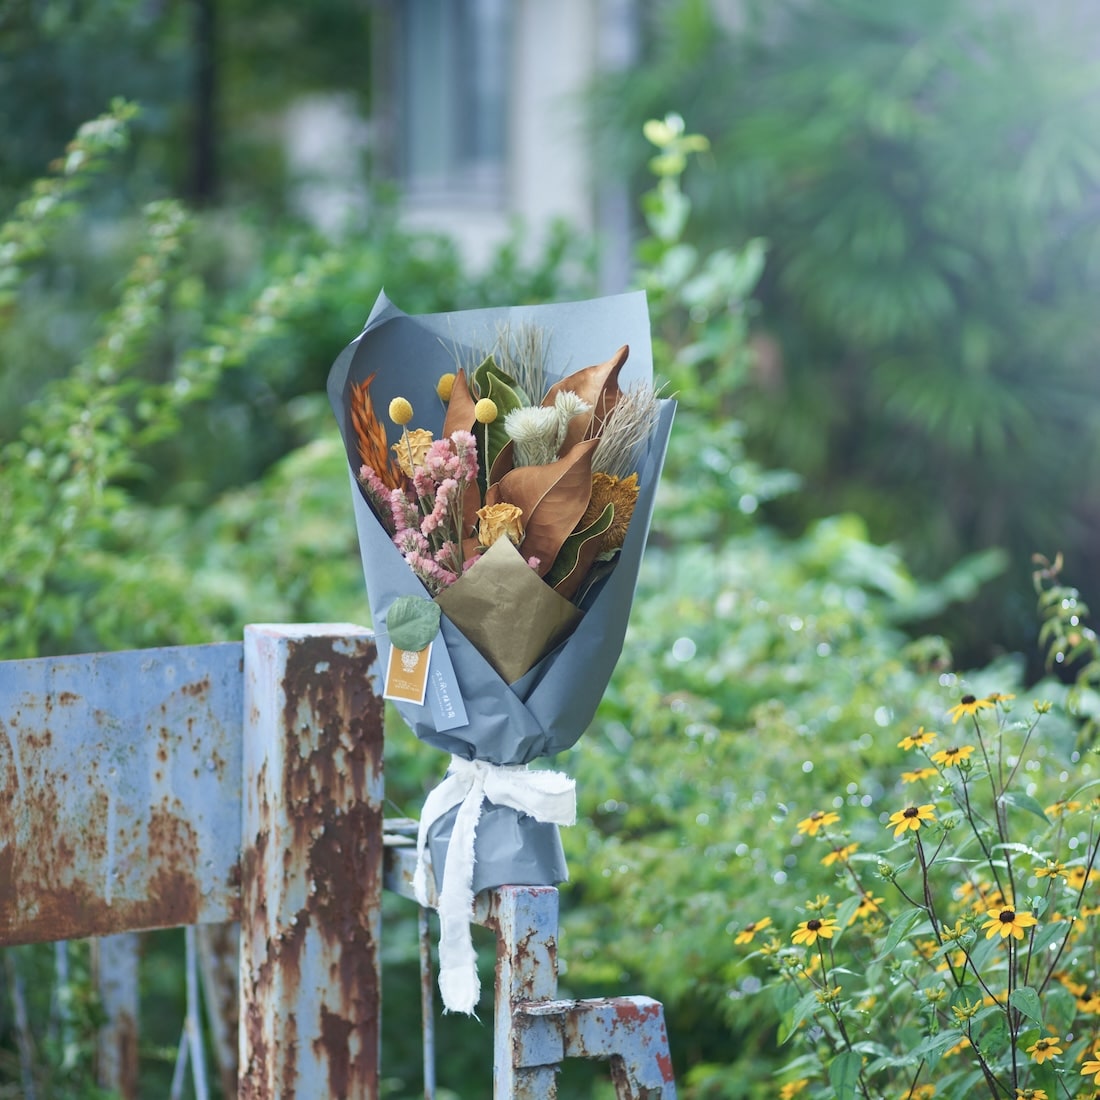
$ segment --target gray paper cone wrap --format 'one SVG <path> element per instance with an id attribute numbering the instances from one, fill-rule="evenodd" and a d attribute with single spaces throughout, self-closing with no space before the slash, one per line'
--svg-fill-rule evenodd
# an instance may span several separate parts
<path id="1" fill-rule="evenodd" d="M 385 410 L 393 396 L 407 397 L 414 409 L 413 425 L 441 433 L 444 409 L 434 389 L 440 376 L 491 347 L 501 325 L 537 324 L 550 335 L 550 384 L 583 367 L 604 360 L 625 342 L 631 350 L 619 380 L 622 387 L 652 378 L 649 323 L 644 294 L 634 293 L 583 302 L 407 317 L 381 294 L 361 335 L 344 350 L 329 373 L 328 392 L 346 448 L 362 563 L 383 669 L 389 655 L 385 613 L 398 596 L 427 594 L 371 509 L 355 477 L 360 465 L 350 411 L 350 388 L 374 372 L 371 395 L 375 409 Z M 506 765 L 526 764 L 572 747 L 590 723 L 620 654 L 674 412 L 674 402 L 662 400 L 658 423 L 638 464 L 639 494 L 624 544 L 612 570 L 586 593 L 579 606 L 584 615 L 571 634 L 512 684 L 507 683 L 444 613 L 435 646 L 444 645 L 469 723 L 442 730 L 430 707 L 397 701 L 397 709 L 419 739 L 457 757 Z M 509 809 L 486 804 L 477 833 L 476 889 L 505 884 L 551 884 L 567 877 L 556 825 L 543 825 Z M 442 874 L 450 826 L 445 814 L 429 834 L 436 879 Z M 390 444 L 398 440 L 400 430 L 389 424 Z"/>

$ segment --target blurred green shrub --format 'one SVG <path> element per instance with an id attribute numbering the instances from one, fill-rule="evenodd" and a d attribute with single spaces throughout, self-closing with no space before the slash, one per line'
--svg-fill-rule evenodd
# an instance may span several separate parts
<path id="1" fill-rule="evenodd" d="M 647 155 L 631 120 L 656 114 L 673 102 L 709 139 L 713 171 L 693 175 L 689 189 L 695 203 L 688 237 L 699 242 L 769 239 L 768 264 L 757 290 L 756 365 L 737 394 L 751 454 L 765 465 L 790 467 L 805 479 L 806 492 L 777 501 L 768 517 L 794 533 L 809 519 L 851 510 L 865 517 L 875 541 L 897 540 L 920 575 L 937 576 L 967 553 L 1001 547 L 1012 564 L 1003 582 L 990 587 L 977 608 L 940 621 L 969 656 L 986 660 L 996 644 L 1033 650 L 1027 561 L 1035 547 L 1059 546 L 1075 576 L 1094 575 L 1100 567 L 1095 530 L 1100 498 L 1100 373 L 1096 368 L 1094 299 L 1100 239 L 1100 109 L 1094 51 L 1100 20 L 1095 8 L 1068 0 L 1047 3 L 932 0 L 918 4 L 884 4 L 876 0 L 749 0 L 726 25 L 729 6 L 706 0 L 678 0 L 650 8 L 645 63 L 617 77 L 598 100 L 605 152 L 640 174 Z"/>
<path id="2" fill-rule="evenodd" d="M 651 225 L 638 276 L 650 295 L 658 365 L 680 400 L 679 421 L 624 657 L 593 727 L 563 763 L 580 781 L 582 824 L 565 835 L 574 882 L 563 891 L 563 989 L 581 996 L 643 991 L 664 1000 L 686 1098 L 773 1094 L 775 1030 L 751 999 L 759 981 L 731 945 L 737 932 L 767 914 L 792 916 L 788 899 L 828 891 L 833 872 L 798 858 L 798 821 L 818 810 L 873 806 L 892 786 L 896 735 L 955 701 L 963 686 L 942 638 L 909 638 L 903 626 L 972 597 L 1000 564 L 988 555 L 962 559 L 937 584 L 917 581 L 898 551 L 877 544 L 852 512 L 821 519 L 792 540 L 761 523 L 761 505 L 799 495 L 799 478 L 747 460 L 735 416 L 746 408 L 750 306 L 770 243 L 707 252 L 687 240 L 693 202 L 681 186 L 684 165 L 701 144 L 671 115 L 655 130 L 662 173 L 644 208 Z M 215 296 L 198 279 L 204 223 L 174 203 L 157 203 L 125 250 L 129 269 L 111 306 L 65 370 L 33 401 L 0 453 L 0 579 L 0 656 L 237 637 L 245 621 L 367 618 L 342 454 L 319 391 L 329 362 L 360 324 L 381 282 L 410 311 L 477 306 L 481 294 L 518 301 L 579 288 L 555 277 L 579 252 L 565 234 L 534 267 L 505 252 L 483 283 L 466 277 L 444 242 L 385 231 L 335 252 L 314 250 L 305 236 L 260 251 L 261 269 Z M 387 788 L 397 810 L 411 814 L 445 762 L 396 727 L 387 743 Z M 418 1006 L 395 993 L 388 1002 L 390 1096 L 416 1095 Z M 458 1052 L 443 1084 L 458 1093 L 484 1076 L 490 1052 L 469 1041 L 468 1021 L 443 1021 L 439 1040 Z M 387 959 L 393 989 L 417 989 L 410 917 L 399 912 Z M 1021 680 L 1019 663 L 1008 660 L 966 681 L 975 692 L 1012 691 Z M 17 308 L 0 318 L 0 337 L 33 299 L 41 255 L 13 283 Z M 588 1068 L 570 1068 L 571 1095 L 607 1096 Z M 283 442 L 259 458 L 249 450 L 266 430 Z M 407 295 L 393 287 L 391 271 L 406 279 Z"/>

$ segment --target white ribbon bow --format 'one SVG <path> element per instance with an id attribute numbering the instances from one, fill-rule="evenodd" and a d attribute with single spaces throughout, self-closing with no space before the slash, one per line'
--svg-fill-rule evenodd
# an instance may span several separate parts
<path id="1" fill-rule="evenodd" d="M 418 831 L 414 890 L 420 905 L 429 905 L 425 852 L 430 826 L 453 807 L 459 806 L 452 831 L 438 901 L 440 925 L 440 963 L 439 986 L 445 1010 L 472 1014 L 481 994 L 470 930 L 472 912 L 476 830 L 484 799 L 529 815 L 540 822 L 571 826 L 576 820 L 575 780 L 563 773 L 544 770 L 530 771 L 526 765 L 505 766 L 453 756 L 447 775 L 425 800 Z"/>

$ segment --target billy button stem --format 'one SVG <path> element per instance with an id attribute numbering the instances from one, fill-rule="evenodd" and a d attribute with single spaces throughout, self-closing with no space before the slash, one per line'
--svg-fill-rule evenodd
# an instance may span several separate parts
<path id="1" fill-rule="evenodd" d="M 490 459 L 488 426 L 497 419 L 498 411 L 496 403 L 491 398 L 482 398 L 476 402 L 474 412 L 476 421 L 484 426 L 485 479 L 487 485 L 490 472 Z"/>
<path id="2" fill-rule="evenodd" d="M 411 444 L 406 426 L 411 421 L 413 414 L 412 404 L 405 397 L 396 397 L 390 401 L 389 410 L 389 416 L 392 422 L 402 427 L 402 438 L 405 442 L 408 451 L 409 465 L 410 470 L 414 470 L 415 466 Z"/>

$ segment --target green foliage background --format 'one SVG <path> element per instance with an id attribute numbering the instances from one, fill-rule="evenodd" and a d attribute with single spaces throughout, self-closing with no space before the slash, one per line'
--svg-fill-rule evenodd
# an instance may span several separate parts
<path id="1" fill-rule="evenodd" d="M 870 806 L 891 790 L 896 736 L 942 713 L 963 690 L 1021 690 L 1038 675 L 1030 592 L 1020 585 L 1032 551 L 1065 548 L 1073 575 L 1094 573 L 1098 397 L 1089 312 L 1096 264 L 1097 102 L 1085 55 L 1091 16 L 1078 5 L 877 4 L 864 0 L 747 4 L 741 30 L 729 34 L 702 0 L 655 4 L 647 64 L 628 74 L 597 112 L 616 121 L 614 144 L 645 195 L 637 280 L 649 292 L 659 366 L 682 405 L 624 657 L 592 729 L 558 765 L 578 777 L 582 822 L 565 836 L 574 881 L 563 889 L 563 995 L 645 992 L 665 1002 L 682 1096 L 773 1096 L 776 1031 L 731 943 L 733 929 L 828 885 L 829 876 L 797 859 L 794 821 L 820 806 Z M 9 213 L 0 237 L 0 658 L 236 638 L 247 621 L 367 620 L 342 452 L 321 393 L 326 372 L 382 285 L 410 313 L 591 294 L 587 248 L 563 228 L 535 262 L 521 261 L 518 240 L 473 276 L 444 239 L 401 231 L 379 195 L 376 216 L 332 246 L 285 212 L 277 153 L 256 123 L 274 93 L 252 55 L 306 40 L 305 86 L 344 82 L 355 58 L 326 51 L 358 25 L 353 5 L 331 0 L 310 9 L 325 30 L 303 37 L 292 6 L 222 5 L 226 25 L 258 28 L 225 63 L 231 155 L 219 203 L 185 206 L 187 86 L 196 61 L 185 7 L 143 24 L 144 5 L 120 0 L 82 12 L 61 3 L 12 5 L 1 17 L 0 97 L 38 105 L 19 121 L 0 178 Z M 414 920 L 393 898 L 387 904 L 386 1096 L 419 1094 Z M 79 948 L 70 988 L 83 999 L 76 1045 L 41 1047 L 39 1096 L 91 1097 L 90 1038 L 96 1014 Z M 675 105 L 712 146 L 678 186 L 683 164 L 657 165 L 665 184 L 652 187 L 640 125 Z M 468 1021 L 442 1020 L 438 1044 L 457 1053 L 440 1080 L 446 1095 L 487 1096 L 492 1037 Z M 387 790 L 395 812 L 413 815 L 443 764 L 394 724 L 387 743 Z M 155 936 L 145 1006 L 151 1020 L 181 1011 L 180 943 Z M 150 1031 L 142 1054 L 148 1094 L 166 1094 L 175 1037 Z M 0 1095 L 21 1095 L 10 997 L 0 994 Z M 53 955 L 37 948 L 18 957 L 40 993 L 31 1008 L 47 1021 Z M 609 1097 L 610 1084 L 585 1066 L 566 1067 L 561 1095 Z M 143 99 L 140 116 L 121 103 L 62 152 L 68 134 L 120 92 Z M 63 96 L 40 81 L 53 70 L 75 86 Z M 52 176 L 32 182 L 60 154 Z"/>
<path id="2" fill-rule="evenodd" d="M 998 644 L 1022 649 L 1031 637 L 1029 555 L 1038 548 L 1060 547 L 1076 576 L 1096 573 L 1100 392 L 1093 309 L 1100 241 L 1100 78 L 1095 64 L 1098 12 L 1071 0 L 986 4 L 939 0 L 887 5 L 874 0 L 748 1 L 731 31 L 705 0 L 652 7 L 649 63 L 610 82 L 600 100 L 600 117 L 608 121 L 604 149 L 619 149 L 619 164 L 638 172 L 647 153 L 631 121 L 676 109 L 712 141 L 712 169 L 692 176 L 693 240 L 768 238 L 770 258 L 758 291 L 757 369 L 737 396 L 752 453 L 766 463 L 794 468 L 807 488 L 767 514 L 788 533 L 835 511 L 859 512 L 876 540 L 897 541 L 919 574 L 936 577 L 964 554 L 999 546 L 1009 553 L 1005 575 L 976 605 L 941 622 L 970 660 L 986 660 Z"/>

